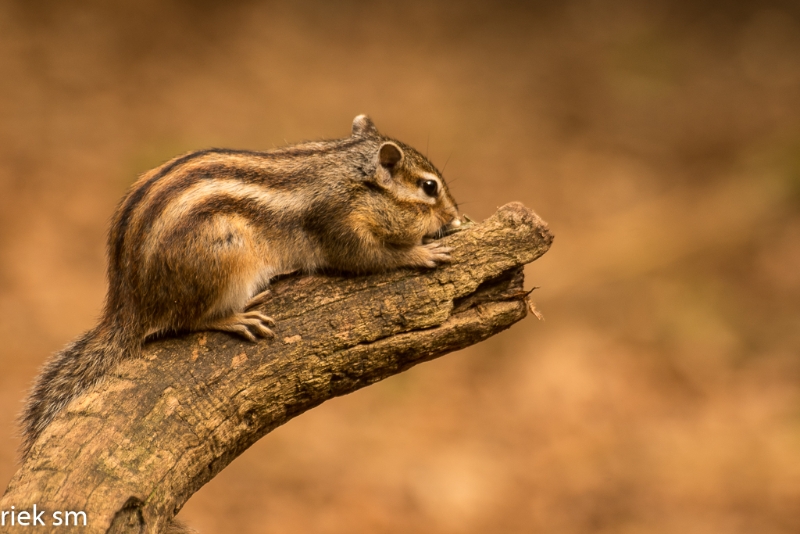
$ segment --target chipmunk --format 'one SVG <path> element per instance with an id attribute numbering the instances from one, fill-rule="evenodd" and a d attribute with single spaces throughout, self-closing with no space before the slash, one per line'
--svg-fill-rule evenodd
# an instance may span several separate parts
<path id="1" fill-rule="evenodd" d="M 234 333 L 252 341 L 273 336 L 274 320 L 252 308 L 266 299 L 270 279 L 296 270 L 308 273 L 325 269 L 358 274 L 408 267 L 432 267 L 450 260 L 451 249 L 433 240 L 460 226 L 457 207 L 440 172 L 423 155 L 405 144 L 381 135 L 367 115 L 358 115 L 353 122 L 351 136 L 344 139 L 304 143 L 264 152 L 220 149 L 203 150 L 180 156 L 140 176 L 120 203 L 112 219 L 108 242 L 108 291 L 100 323 L 52 357 L 43 368 L 30 393 L 22 417 L 24 458 L 45 427 L 66 404 L 104 377 L 120 361 L 139 356 L 146 336 L 177 331 L 218 330 Z"/>

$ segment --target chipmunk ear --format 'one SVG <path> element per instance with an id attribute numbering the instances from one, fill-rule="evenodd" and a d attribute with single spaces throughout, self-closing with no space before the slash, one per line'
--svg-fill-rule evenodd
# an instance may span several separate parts
<path id="1" fill-rule="evenodd" d="M 369 117 L 363 114 L 355 117 L 352 126 L 352 135 L 358 137 L 367 136 L 373 134 L 378 134 L 377 129 Z"/>
<path id="2" fill-rule="evenodd" d="M 379 149 L 379 161 L 381 166 L 391 171 L 404 157 L 402 149 L 396 144 L 392 142 L 384 142 Z"/>

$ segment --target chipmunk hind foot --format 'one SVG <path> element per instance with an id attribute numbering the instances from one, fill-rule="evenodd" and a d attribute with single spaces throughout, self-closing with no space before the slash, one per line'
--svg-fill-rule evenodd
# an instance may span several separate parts
<path id="1" fill-rule="evenodd" d="M 274 338 L 275 334 L 269 327 L 275 325 L 275 321 L 271 318 L 258 311 L 246 311 L 235 313 L 202 326 L 202 329 L 222 331 L 236 334 L 252 342 L 256 342 L 260 338 Z"/>
<path id="2" fill-rule="evenodd" d="M 265 289 L 251 298 L 245 305 L 244 310 L 248 311 L 266 302 L 272 297 L 272 293 L 271 289 Z"/>

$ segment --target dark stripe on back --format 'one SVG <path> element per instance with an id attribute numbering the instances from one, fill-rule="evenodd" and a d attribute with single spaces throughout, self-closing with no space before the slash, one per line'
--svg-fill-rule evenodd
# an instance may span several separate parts
<path id="1" fill-rule="evenodd" d="M 121 268 L 122 258 L 121 256 L 122 246 L 130 221 L 130 217 L 133 211 L 153 185 L 160 179 L 178 167 L 190 161 L 211 153 L 246 153 L 246 151 L 240 151 L 212 148 L 191 153 L 178 158 L 167 164 L 143 184 L 128 195 L 120 208 L 120 216 L 113 230 L 116 230 L 115 237 L 110 245 L 110 260 L 117 268 Z"/>
<path id="2" fill-rule="evenodd" d="M 279 226 L 281 221 L 280 212 L 265 209 L 263 204 L 254 199 L 243 197 L 237 197 L 226 195 L 217 195 L 197 205 L 183 217 L 181 221 L 171 229 L 165 239 L 165 247 L 180 246 L 174 241 L 187 239 L 191 234 L 197 230 L 201 223 L 209 220 L 218 215 L 240 214 L 257 225 L 268 225 L 273 228 Z"/>
<path id="3" fill-rule="evenodd" d="M 329 146 L 318 148 L 289 147 L 268 152 L 214 148 L 194 152 L 178 158 L 165 166 L 138 188 L 130 193 L 120 208 L 121 213 L 116 225 L 109 251 L 110 260 L 118 270 L 122 269 L 123 259 L 123 245 L 130 223 L 130 218 L 136 207 L 157 181 L 181 166 L 200 157 L 211 154 L 251 156 L 257 158 L 300 157 L 326 153 L 356 145 L 365 142 L 367 138 L 346 138 L 341 140 L 328 141 Z M 159 216 L 171 198 L 201 179 L 218 178 L 229 178 L 250 183 L 257 182 L 256 173 L 249 173 L 244 169 L 240 170 L 233 166 L 227 167 L 227 171 L 233 171 L 231 176 L 222 176 L 209 172 L 217 165 L 209 167 L 209 171 L 202 169 L 186 175 L 173 186 L 166 188 L 151 204 L 143 215 L 144 222 L 140 227 L 135 242 L 140 242 L 144 232 L 150 228 L 155 217 Z M 297 178 L 288 173 L 276 188 Z M 220 168 L 214 172 L 221 172 Z"/>

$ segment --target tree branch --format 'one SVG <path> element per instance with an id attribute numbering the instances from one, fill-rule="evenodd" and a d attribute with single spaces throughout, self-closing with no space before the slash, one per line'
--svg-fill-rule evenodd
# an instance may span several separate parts
<path id="1" fill-rule="evenodd" d="M 501 208 L 493 217 L 444 239 L 454 250 L 452 264 L 429 270 L 404 270 L 362 277 L 290 276 L 274 283 L 272 298 L 261 307 L 277 321 L 276 339 L 252 344 L 222 333 L 203 332 L 147 343 L 143 358 L 122 363 L 109 378 L 71 403 L 43 433 L 0 501 L 0 510 L 44 509 L 42 533 L 60 529 L 52 526 L 54 511 L 84 511 L 88 522 L 81 532 L 160 532 L 189 497 L 259 438 L 294 417 L 334 396 L 344 395 L 446 353 L 474 344 L 511 326 L 527 314 L 522 267 L 545 253 L 553 240 L 544 222 L 520 203 L 511 203 Z"/>

